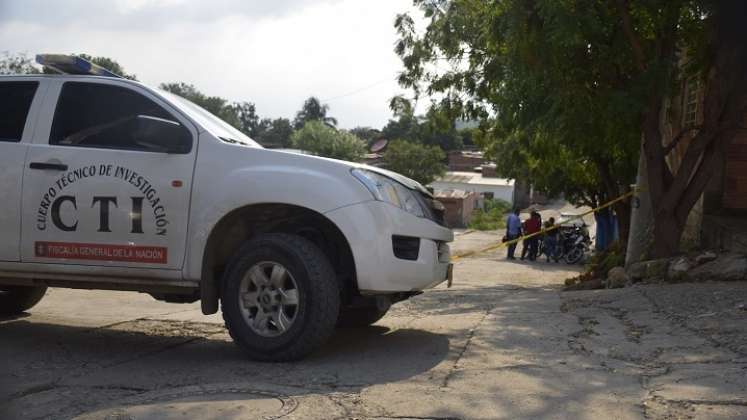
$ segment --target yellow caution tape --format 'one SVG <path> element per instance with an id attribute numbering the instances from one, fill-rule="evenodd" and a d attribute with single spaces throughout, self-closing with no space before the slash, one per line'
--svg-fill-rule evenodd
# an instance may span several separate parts
<path id="1" fill-rule="evenodd" d="M 451 256 L 451 261 L 454 262 L 460 259 L 482 253 L 491 251 L 534 237 L 559 228 L 563 224 L 582 218 L 587 215 L 608 207 L 633 195 L 638 191 L 632 190 L 612 200 L 586 212 L 579 215 L 576 215 L 552 227 L 508 241 L 495 243 L 486 247 L 480 249 L 468 251 Z"/>

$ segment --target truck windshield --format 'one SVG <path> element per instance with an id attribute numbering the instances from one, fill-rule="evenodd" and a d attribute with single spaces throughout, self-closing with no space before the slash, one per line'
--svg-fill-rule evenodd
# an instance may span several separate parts
<path id="1" fill-rule="evenodd" d="M 230 143 L 262 148 L 262 146 L 244 134 L 240 131 L 203 108 L 184 98 L 166 91 L 159 89 L 159 93 L 182 111 L 192 118 L 206 130 L 223 141 Z"/>

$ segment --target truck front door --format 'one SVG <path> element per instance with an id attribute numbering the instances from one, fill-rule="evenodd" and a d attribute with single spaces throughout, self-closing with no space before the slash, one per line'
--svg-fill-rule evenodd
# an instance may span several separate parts
<path id="1" fill-rule="evenodd" d="M 3 200 L 2 211 L 0 211 L 0 261 L 20 261 L 19 252 L 21 225 L 21 194 L 24 160 L 33 129 L 33 119 L 28 118 L 36 92 L 39 90 L 39 81 L 28 80 L 0 81 L 0 129 L 0 196 Z"/>
<path id="2" fill-rule="evenodd" d="M 21 252 L 23 262 L 171 269 L 180 269 L 183 264 L 192 180 L 197 144 L 197 132 L 193 124 L 155 95 L 140 86 L 104 80 L 100 81 L 66 81 L 50 88 L 50 97 L 57 98 L 54 116 L 48 127 L 30 147 L 26 161 L 23 196 L 24 230 Z"/>

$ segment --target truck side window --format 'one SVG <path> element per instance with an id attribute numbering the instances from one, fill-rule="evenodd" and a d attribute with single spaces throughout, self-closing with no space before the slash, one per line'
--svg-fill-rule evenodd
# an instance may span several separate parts
<path id="1" fill-rule="evenodd" d="M 50 141 L 51 145 L 103 148 L 168 153 L 189 153 L 192 145 L 192 137 L 189 131 L 167 111 L 151 100 L 132 90 L 117 86 L 103 84 L 79 82 L 66 82 L 62 87 L 51 130 Z"/>
<path id="2" fill-rule="evenodd" d="M 36 91 L 38 86 L 38 82 L 32 82 L 19 81 L 15 82 L 0 82 L 0 142 L 20 142 L 22 137 L 27 117 Z"/>

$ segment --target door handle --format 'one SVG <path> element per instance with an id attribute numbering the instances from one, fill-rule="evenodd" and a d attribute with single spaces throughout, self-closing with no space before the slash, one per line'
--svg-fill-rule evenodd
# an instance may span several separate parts
<path id="1" fill-rule="evenodd" d="M 29 169 L 47 170 L 67 171 L 68 167 L 67 165 L 59 163 L 39 162 L 32 162 L 29 165 Z"/>

